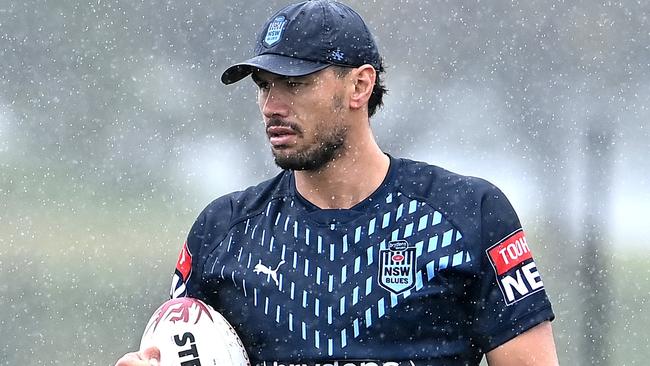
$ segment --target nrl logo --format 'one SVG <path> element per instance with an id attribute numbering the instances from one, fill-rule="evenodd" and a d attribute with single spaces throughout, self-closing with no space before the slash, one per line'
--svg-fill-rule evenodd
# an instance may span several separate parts
<path id="1" fill-rule="evenodd" d="M 411 289 L 415 286 L 415 280 L 417 264 L 416 251 L 416 247 L 409 247 L 408 242 L 404 240 L 389 241 L 388 249 L 380 250 L 379 261 L 379 271 L 378 282 L 381 287 L 397 295 Z"/>

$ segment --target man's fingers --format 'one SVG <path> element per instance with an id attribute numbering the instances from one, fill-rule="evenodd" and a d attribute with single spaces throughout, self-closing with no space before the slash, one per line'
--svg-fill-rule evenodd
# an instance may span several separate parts
<path id="1" fill-rule="evenodd" d="M 160 366 L 160 350 L 156 347 L 150 347 L 138 352 L 128 353 L 121 358 L 116 364 L 115 366 Z"/>
<path id="2" fill-rule="evenodd" d="M 154 346 L 145 349 L 139 352 L 142 354 L 142 358 L 149 361 L 150 366 L 157 366 L 159 365 L 161 356 L 160 355 L 160 349 Z"/>

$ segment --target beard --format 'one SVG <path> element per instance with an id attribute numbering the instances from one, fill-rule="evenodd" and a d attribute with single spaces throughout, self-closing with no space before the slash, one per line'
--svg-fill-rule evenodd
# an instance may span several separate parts
<path id="1" fill-rule="evenodd" d="M 348 132 L 348 130 L 342 120 L 338 119 L 330 123 L 322 122 L 316 127 L 314 134 L 314 143 L 305 147 L 301 150 L 291 154 L 285 152 L 281 150 L 272 149 L 276 165 L 285 170 L 310 171 L 319 171 L 341 154 L 345 148 Z M 342 95 L 334 95 L 332 99 L 331 111 L 333 116 L 339 116 L 344 108 L 343 99 Z M 302 136 L 303 130 L 298 126 L 288 123 L 287 125 Z M 269 125 L 277 124 L 282 125 L 282 121 L 275 121 L 271 120 Z"/>
<path id="2" fill-rule="evenodd" d="M 344 148 L 347 137 L 347 128 L 337 124 L 326 131 L 322 129 L 317 130 L 315 136 L 315 142 L 301 150 L 293 153 L 286 153 L 281 150 L 272 150 L 275 160 L 276 165 L 285 170 L 312 171 L 319 171 L 336 158 L 341 153 Z"/>

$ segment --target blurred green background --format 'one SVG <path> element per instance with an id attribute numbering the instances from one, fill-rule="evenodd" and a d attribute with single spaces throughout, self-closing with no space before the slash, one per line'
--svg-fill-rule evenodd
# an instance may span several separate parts
<path id="1" fill-rule="evenodd" d="M 212 199 L 276 174 L 261 127 L 252 82 L 225 88 L 218 80 L 223 68 L 250 55 L 254 33 L 283 1 L 90 1 L 0 0 L 0 265 L 0 365 L 112 365 L 123 353 L 136 349 L 147 318 L 168 295 L 172 272 L 181 243 L 198 213 Z M 636 1 L 385 1 L 349 1 L 364 17 L 375 34 L 388 68 L 386 105 L 372 121 L 380 145 L 390 154 L 426 161 L 460 173 L 481 176 L 502 187 L 519 212 L 556 313 L 555 336 L 562 365 L 642 365 L 649 359 L 650 255 L 645 246 L 650 233 L 646 211 L 650 204 L 650 131 L 650 61 L 649 4 Z"/>

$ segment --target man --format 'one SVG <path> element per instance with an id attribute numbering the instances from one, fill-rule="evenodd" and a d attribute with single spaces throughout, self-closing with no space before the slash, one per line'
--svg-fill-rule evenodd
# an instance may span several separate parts
<path id="1" fill-rule="evenodd" d="M 554 365 L 558 363 L 550 323 L 554 316 L 517 215 L 501 192 L 485 180 L 457 175 L 431 165 L 388 156 L 376 144 L 368 120 L 381 104 L 385 90 L 379 78 L 384 69 L 372 35 L 359 15 L 347 6 L 333 1 L 318 0 L 289 5 L 272 16 L 263 27 L 256 42 L 255 57 L 226 69 L 221 80 L 228 85 L 251 75 L 258 88 L 258 101 L 275 161 L 284 171 L 271 180 L 213 201 L 198 217 L 182 249 L 172 285 L 172 295 L 201 298 L 225 316 L 237 330 L 254 365 L 324 364 L 431 365 L 476 365 L 486 353 L 489 365 Z M 156 348 L 125 355 L 117 365 L 146 365 L 160 358 Z"/>

